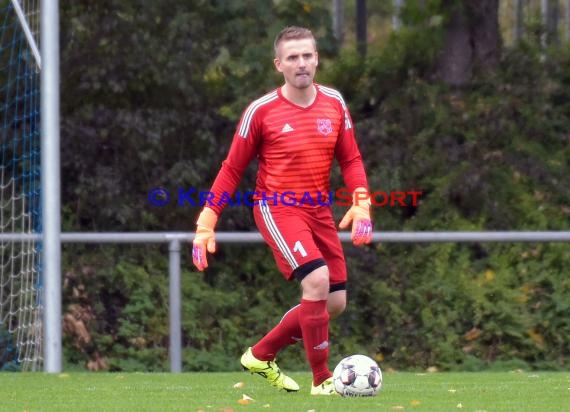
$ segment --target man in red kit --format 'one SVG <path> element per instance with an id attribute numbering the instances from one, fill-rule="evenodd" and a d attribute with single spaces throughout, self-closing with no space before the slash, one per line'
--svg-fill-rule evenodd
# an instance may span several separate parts
<path id="1" fill-rule="evenodd" d="M 245 170 L 254 157 L 259 159 L 253 210 L 256 225 L 272 251 L 278 267 L 286 279 L 300 282 L 302 294 L 299 304 L 287 311 L 276 326 L 241 356 L 241 363 L 244 368 L 265 378 L 275 387 L 289 391 L 299 391 L 299 384 L 279 370 L 274 360 L 278 352 L 301 339 L 313 374 L 311 395 L 335 395 L 331 372 L 328 365 L 329 349 L 329 319 L 342 313 L 346 306 L 347 269 L 330 204 L 330 175 L 333 159 L 337 159 L 346 185 L 353 194 L 353 204 L 338 225 L 342 229 L 352 224 L 352 240 L 355 245 L 369 244 L 372 239 L 372 227 L 366 174 L 355 138 L 351 116 L 339 91 L 313 82 L 318 62 L 315 38 L 309 29 L 297 27 L 287 27 L 276 36 L 274 65 L 284 78 L 284 85 L 252 102 L 244 112 L 238 125 L 228 154 L 210 190 L 214 195 L 198 217 L 196 234 L 193 243 L 193 263 L 201 271 L 208 267 L 207 252 L 214 253 L 216 249 L 214 229 L 225 204 L 218 200 L 234 194 Z"/>

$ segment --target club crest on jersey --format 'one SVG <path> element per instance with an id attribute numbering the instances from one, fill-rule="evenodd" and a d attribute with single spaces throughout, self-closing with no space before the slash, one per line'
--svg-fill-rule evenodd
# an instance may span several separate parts
<path id="1" fill-rule="evenodd" d="M 320 133 L 326 136 L 333 132 L 332 123 L 330 119 L 317 119 L 317 128 Z"/>

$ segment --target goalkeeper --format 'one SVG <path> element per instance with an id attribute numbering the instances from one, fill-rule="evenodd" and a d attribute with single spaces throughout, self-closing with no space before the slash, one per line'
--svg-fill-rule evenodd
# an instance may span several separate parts
<path id="1" fill-rule="evenodd" d="M 225 203 L 218 201 L 225 195 L 233 195 L 248 165 L 256 156 L 259 162 L 253 211 L 256 224 L 265 241 L 272 251 L 278 267 L 286 280 L 297 280 L 301 287 L 300 303 L 288 310 L 277 325 L 241 356 L 241 363 L 244 368 L 265 378 L 275 387 L 289 391 L 299 391 L 299 384 L 279 370 L 274 360 L 279 351 L 301 339 L 313 374 L 311 395 L 330 395 L 335 393 L 329 364 L 329 319 L 341 314 L 346 306 L 347 269 L 330 204 L 301 202 L 301 195 L 309 193 L 314 200 L 330 192 L 330 174 L 334 157 L 338 161 L 345 183 L 353 194 L 353 204 L 339 224 L 340 229 L 351 227 L 353 245 L 369 244 L 372 239 L 372 227 L 366 175 L 355 137 L 351 116 L 341 94 L 334 89 L 313 82 L 318 63 L 318 55 L 315 38 L 309 28 L 287 27 L 278 34 L 274 42 L 274 65 L 284 78 L 283 85 L 252 102 L 245 110 L 238 124 L 227 156 L 210 190 L 214 195 L 210 206 L 204 207 L 198 218 L 192 253 L 194 265 L 201 271 L 208 267 L 207 254 L 216 252 L 215 227 Z M 279 194 L 267 198 L 266 193 Z"/>

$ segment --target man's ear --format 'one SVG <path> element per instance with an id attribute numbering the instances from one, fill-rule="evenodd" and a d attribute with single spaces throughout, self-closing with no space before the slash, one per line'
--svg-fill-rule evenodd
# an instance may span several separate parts
<path id="1" fill-rule="evenodd" d="M 282 72 L 282 69 L 280 67 L 281 63 L 279 58 L 275 57 L 277 58 L 274 58 L 274 61 L 273 61 L 277 71 L 280 72 Z"/>

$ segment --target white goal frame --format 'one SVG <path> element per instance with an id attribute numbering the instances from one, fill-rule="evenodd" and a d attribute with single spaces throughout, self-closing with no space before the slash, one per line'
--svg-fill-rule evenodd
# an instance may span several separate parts
<path id="1" fill-rule="evenodd" d="M 40 39 L 42 68 L 41 73 L 41 175 L 42 209 L 42 273 L 44 284 L 43 294 L 44 354 L 44 371 L 50 373 L 59 373 L 62 369 L 62 342 L 61 319 L 62 308 L 61 283 L 61 231 L 60 156 L 60 121 L 59 32 L 59 0 L 41 0 L 40 13 Z"/>

